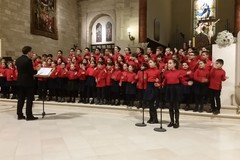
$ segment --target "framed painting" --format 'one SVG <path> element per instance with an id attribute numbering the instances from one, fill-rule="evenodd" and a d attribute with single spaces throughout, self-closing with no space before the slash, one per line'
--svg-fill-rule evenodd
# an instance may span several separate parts
<path id="1" fill-rule="evenodd" d="M 31 23 L 31 34 L 44 36 L 47 37 L 57 40 L 58 38 L 57 20 L 57 16 L 56 7 L 57 0 L 31 0 L 30 9 L 31 7 L 31 15 L 30 13 Z"/>

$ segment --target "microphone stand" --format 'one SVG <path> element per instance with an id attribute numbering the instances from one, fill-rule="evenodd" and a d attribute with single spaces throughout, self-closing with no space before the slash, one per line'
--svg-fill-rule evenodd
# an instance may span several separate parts
<path id="1" fill-rule="evenodd" d="M 160 118 L 161 116 L 160 121 L 160 126 L 161 127 L 157 128 L 158 127 L 154 128 L 154 131 L 159 132 L 166 132 L 167 130 L 166 129 L 162 127 L 162 108 L 164 108 L 160 106 Z"/>
<path id="2" fill-rule="evenodd" d="M 161 132 L 166 132 L 166 128 L 165 130 L 162 126 L 162 107 L 160 107 L 160 117 L 161 117 L 160 122 L 160 126 L 161 127 L 157 128 L 158 127 L 154 128 L 154 131 Z"/>
<path id="3" fill-rule="evenodd" d="M 145 110 L 145 106 L 144 106 L 144 103 L 142 104 L 142 122 L 141 123 L 136 123 L 135 126 L 138 126 L 138 127 L 144 127 L 147 126 L 146 123 L 144 122 L 144 110 Z M 142 79 L 143 81 L 142 81 L 142 86 L 144 90 L 144 70 L 142 71 Z M 143 100 L 143 99 L 142 100 Z M 143 102 L 143 101 L 142 101 Z"/>

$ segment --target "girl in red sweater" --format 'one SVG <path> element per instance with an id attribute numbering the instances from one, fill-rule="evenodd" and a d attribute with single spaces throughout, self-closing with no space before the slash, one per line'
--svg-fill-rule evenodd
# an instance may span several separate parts
<path id="1" fill-rule="evenodd" d="M 87 68 L 86 73 L 86 81 L 87 97 L 87 103 L 89 102 L 90 104 L 94 104 L 94 100 L 96 93 L 95 95 L 96 91 L 96 83 L 94 75 L 95 70 L 94 72 L 94 70 L 96 66 L 96 62 L 95 61 L 91 61 L 90 64 L 91 65 Z M 92 98 L 91 100 L 89 99 Z"/>
<path id="2" fill-rule="evenodd" d="M 11 92 L 13 95 L 11 99 L 16 99 L 16 79 L 17 81 L 16 69 L 14 67 L 12 62 L 8 62 L 8 67 L 6 71 L 7 84 L 8 94 L 7 93 L 8 99 Z"/>
<path id="3" fill-rule="evenodd" d="M 139 70 L 136 77 L 137 83 L 137 87 L 138 99 L 139 103 L 138 108 L 142 108 L 144 103 L 143 99 L 144 93 L 146 89 L 147 83 L 147 79 L 143 77 L 146 77 L 146 71 L 148 68 L 148 64 L 144 63 L 143 63 L 140 68 L 142 70 Z"/>
<path id="4" fill-rule="evenodd" d="M 148 63 L 149 64 L 149 68 L 150 69 L 146 70 L 146 75 L 145 79 L 147 80 L 147 84 L 146 89 L 144 95 L 144 101 L 146 101 L 148 108 L 149 106 L 149 111 L 150 119 L 146 122 L 151 124 L 155 123 L 159 123 L 158 122 L 156 107 L 154 106 L 154 102 L 156 101 L 157 96 L 160 96 L 157 94 L 157 90 L 160 86 L 161 80 L 160 75 L 160 71 L 158 68 L 157 63 L 155 60 L 151 59 Z"/>
<path id="5" fill-rule="evenodd" d="M 179 126 L 179 109 L 180 103 L 182 96 L 181 84 L 186 85 L 192 85 L 192 82 L 188 82 L 184 80 L 182 73 L 179 69 L 178 71 L 178 61 L 174 60 L 175 59 L 170 59 L 168 62 L 168 70 L 164 72 L 163 76 L 164 78 L 163 85 L 165 88 L 165 97 L 166 101 L 170 104 L 169 109 L 169 113 L 171 122 L 168 125 L 168 127 L 178 128 Z M 174 122 L 174 118 L 175 116 L 175 120 Z"/>
<path id="6" fill-rule="evenodd" d="M 78 71 L 75 68 L 75 66 L 72 62 L 70 65 L 70 69 L 67 73 L 68 80 L 67 87 L 69 98 L 70 99 L 66 102 L 70 102 L 75 103 L 75 100 L 77 92 L 77 87 L 78 89 L 77 85 L 78 75 L 77 76 Z"/>
<path id="7" fill-rule="evenodd" d="M 86 66 L 84 64 L 80 63 L 79 66 L 80 66 L 78 72 L 78 80 L 79 78 L 78 83 L 78 89 L 80 96 L 78 103 L 85 103 L 86 93 L 85 94 L 86 89 L 85 85 L 86 79 Z"/>
<path id="8" fill-rule="evenodd" d="M 116 63 L 115 65 L 115 69 L 112 74 L 111 77 L 112 86 L 111 87 L 112 103 L 110 104 L 115 105 L 120 105 L 120 81 L 122 76 L 121 65 L 120 63 Z"/>
<path id="9" fill-rule="evenodd" d="M 194 73 L 194 84 L 195 102 L 195 107 L 193 111 L 195 112 L 200 111 L 198 112 L 203 112 L 204 103 L 204 99 L 208 92 L 209 80 L 209 71 L 207 67 L 206 69 L 206 61 L 204 61 L 200 60 L 198 64 L 199 67 L 198 68 Z"/>
<path id="10" fill-rule="evenodd" d="M 136 75 L 134 66 L 130 65 L 129 65 L 127 74 L 126 75 L 126 88 L 125 95 L 126 93 L 127 106 L 132 107 L 134 106 L 134 102 L 136 93 Z"/>

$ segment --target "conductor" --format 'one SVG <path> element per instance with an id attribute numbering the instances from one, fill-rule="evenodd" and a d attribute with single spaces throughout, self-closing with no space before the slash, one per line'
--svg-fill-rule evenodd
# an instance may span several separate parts
<path id="1" fill-rule="evenodd" d="M 18 89 L 18 93 L 17 112 L 18 120 L 26 119 L 27 120 L 37 120 L 38 118 L 33 116 L 32 112 L 32 108 L 34 97 L 34 76 L 37 72 L 37 71 L 33 69 L 33 66 L 31 58 L 32 58 L 33 54 L 32 48 L 29 46 L 24 46 L 22 50 L 23 55 L 18 58 L 17 57 L 16 63 L 18 75 L 17 83 Z M 22 111 L 25 101 L 26 98 L 26 118 L 24 115 L 22 112 Z"/>

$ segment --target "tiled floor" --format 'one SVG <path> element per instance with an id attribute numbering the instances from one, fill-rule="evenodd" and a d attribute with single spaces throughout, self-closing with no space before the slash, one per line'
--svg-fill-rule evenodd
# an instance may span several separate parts
<path id="1" fill-rule="evenodd" d="M 160 125 L 157 124 L 153 125 L 149 125 L 143 128 L 135 127 L 135 123 L 141 121 L 141 113 L 137 111 L 131 111 L 89 108 L 82 108 L 62 106 L 46 105 L 46 112 L 54 112 L 58 114 L 47 116 L 43 119 L 35 121 L 16 120 L 15 110 L 16 112 L 15 103 L 0 102 L 0 160 L 203 160 L 240 160 L 240 123 L 238 119 L 227 119 L 203 117 L 185 116 L 181 116 L 180 129 L 167 128 L 166 124 L 169 118 L 167 113 L 163 115 L 164 122 L 163 127 L 167 129 L 166 133 L 160 133 L 152 130 Z M 34 113 L 41 113 L 41 105 L 34 105 Z"/>

